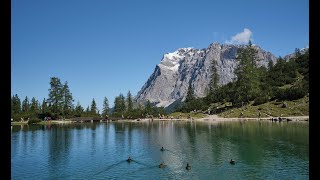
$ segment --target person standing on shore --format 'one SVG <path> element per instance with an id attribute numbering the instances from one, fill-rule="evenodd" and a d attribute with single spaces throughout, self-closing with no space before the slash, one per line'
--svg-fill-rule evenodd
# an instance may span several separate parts
<path id="1" fill-rule="evenodd" d="M 261 112 L 259 110 L 258 114 L 259 120 L 261 117 Z"/>

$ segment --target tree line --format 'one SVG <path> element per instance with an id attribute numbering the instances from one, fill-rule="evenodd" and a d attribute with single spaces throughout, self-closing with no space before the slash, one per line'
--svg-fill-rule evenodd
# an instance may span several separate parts
<path id="1" fill-rule="evenodd" d="M 22 102 L 17 94 L 13 95 L 11 98 L 11 116 L 14 121 L 18 121 L 22 118 L 26 119 L 39 120 L 43 120 L 47 117 L 50 117 L 52 119 L 67 119 L 77 117 L 95 117 L 104 118 L 108 117 L 127 118 L 140 118 L 145 117 L 149 115 L 157 116 L 159 114 L 165 114 L 164 108 L 160 108 L 153 106 L 148 100 L 145 105 L 139 104 L 134 104 L 132 95 L 129 90 L 126 97 L 121 93 L 116 97 L 115 97 L 113 110 L 109 106 L 109 102 L 107 97 L 104 97 L 103 104 L 103 108 L 101 112 L 98 110 L 96 102 L 94 97 L 89 108 L 89 106 L 85 109 L 82 107 L 79 101 L 74 106 L 74 100 L 67 81 L 63 85 L 58 77 L 50 77 L 50 87 L 47 99 L 43 99 L 42 103 L 41 103 L 33 97 L 30 101 L 27 95 Z"/>
<path id="2" fill-rule="evenodd" d="M 281 101 L 286 100 L 293 100 L 301 98 L 305 96 L 309 93 L 309 50 L 302 54 L 301 54 L 299 49 L 295 49 L 295 56 L 287 60 L 286 60 L 281 57 L 278 58 L 275 64 L 270 60 L 267 67 L 263 66 L 258 67 L 257 63 L 260 61 L 257 57 L 257 51 L 251 43 L 250 41 L 248 44 L 238 49 L 236 59 L 238 64 L 234 71 L 236 77 L 233 81 L 221 86 L 218 85 L 219 80 L 219 76 L 217 72 L 216 62 L 215 58 L 211 61 L 211 76 L 209 84 L 209 92 L 207 96 L 202 98 L 195 98 L 194 91 L 191 82 L 190 82 L 185 101 L 175 109 L 176 111 L 189 112 L 193 110 L 206 110 L 214 103 L 228 103 L 232 104 L 232 107 L 239 107 L 251 103 L 254 105 L 262 104 L 270 101 L 277 100 Z"/>

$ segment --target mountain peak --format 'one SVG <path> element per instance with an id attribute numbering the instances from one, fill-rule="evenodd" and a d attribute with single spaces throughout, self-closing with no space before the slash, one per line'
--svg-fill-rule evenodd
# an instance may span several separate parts
<path id="1" fill-rule="evenodd" d="M 164 54 L 162 59 L 155 69 L 154 72 L 138 93 L 136 100 L 139 102 L 143 102 L 148 100 L 153 103 L 155 103 L 159 106 L 167 107 L 169 105 L 179 99 L 182 100 L 185 98 L 190 81 L 194 88 L 195 97 L 202 97 L 206 96 L 210 79 L 210 68 L 212 60 L 217 60 L 217 70 L 220 77 L 219 84 L 222 85 L 226 84 L 235 78 L 234 71 L 238 63 L 236 60 L 237 49 L 244 46 L 242 45 L 222 44 L 215 42 L 208 46 L 208 48 L 200 49 L 195 49 L 191 47 L 185 48 L 180 48 L 173 52 Z M 257 55 L 260 60 L 257 66 L 266 66 L 270 60 L 275 62 L 277 58 L 270 53 L 263 50 L 255 45 L 258 51 Z"/>

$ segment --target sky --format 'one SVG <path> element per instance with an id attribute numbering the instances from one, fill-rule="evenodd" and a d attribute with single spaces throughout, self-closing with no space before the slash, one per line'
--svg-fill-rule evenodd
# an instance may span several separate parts
<path id="1" fill-rule="evenodd" d="M 94 98 L 101 113 L 104 97 L 108 98 L 110 108 L 114 103 L 114 98 L 121 93 L 126 96 L 129 90 L 134 96 L 140 90 L 164 55 L 182 47 L 207 48 L 212 42 L 218 42 L 224 44 L 246 44 L 249 40 L 278 57 L 294 52 L 295 48 L 303 48 L 309 45 L 309 0 L 270 0 L 266 1 L 250 0 L 226 0 L 222 1 L 204 0 L 191 1 L 185 0 L 163 0 L 159 1 L 151 0 L 71 0 L 11 0 L 11 95 L 17 94 L 22 102 L 27 95 L 30 101 L 33 96 L 41 103 L 44 98 L 48 98 L 51 77 L 59 77 L 62 83 L 67 81 L 74 100 L 74 106 L 79 102 L 85 108 L 89 106 Z"/>

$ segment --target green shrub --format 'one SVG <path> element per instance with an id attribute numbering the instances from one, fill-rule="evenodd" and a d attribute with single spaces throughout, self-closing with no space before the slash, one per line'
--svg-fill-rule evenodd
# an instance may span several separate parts
<path id="1" fill-rule="evenodd" d="M 31 118 L 30 120 L 29 118 L 28 124 L 32 124 L 36 123 L 41 122 L 41 120 L 37 118 Z"/>
<path id="2" fill-rule="evenodd" d="M 261 96 L 254 99 L 253 107 L 254 106 L 255 106 L 268 102 L 268 97 L 266 96 Z"/>
<path id="3" fill-rule="evenodd" d="M 307 94 L 307 91 L 306 90 L 302 88 L 298 88 L 294 87 L 294 88 L 281 89 L 277 89 L 275 92 L 275 98 L 279 99 L 280 100 L 292 100 L 299 99 L 303 97 Z"/>

